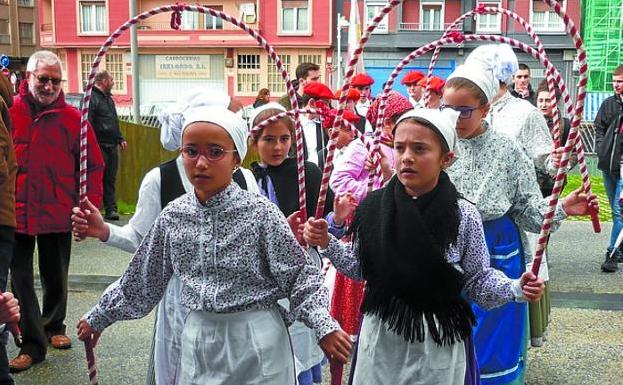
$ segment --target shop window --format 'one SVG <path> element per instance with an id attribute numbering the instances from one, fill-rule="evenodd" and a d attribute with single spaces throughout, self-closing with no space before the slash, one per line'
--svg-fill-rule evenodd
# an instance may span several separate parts
<path id="1" fill-rule="evenodd" d="M 285 81 L 284 83 L 283 78 L 277 67 L 271 59 L 268 65 L 268 87 L 271 93 L 282 93 L 286 92 Z M 291 67 L 291 55 L 280 55 L 280 58 L 287 72 L 290 73 Z"/>
<path id="2" fill-rule="evenodd" d="M 254 54 L 239 54 L 237 57 L 237 92 L 242 93 L 253 94 L 258 92 L 260 88 L 260 79 L 261 75 L 260 68 L 260 55 Z"/>

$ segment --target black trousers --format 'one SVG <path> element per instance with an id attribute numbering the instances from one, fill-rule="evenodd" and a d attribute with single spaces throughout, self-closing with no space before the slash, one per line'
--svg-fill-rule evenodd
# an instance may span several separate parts
<path id="1" fill-rule="evenodd" d="M 13 249 L 15 229 L 12 227 L 0 225 L 0 290 L 5 291 L 7 283 L 9 269 L 13 255 Z M 14 382 L 9 373 L 8 359 L 7 355 L 6 346 L 8 340 L 9 334 L 7 330 L 5 330 L 0 333 L 0 385 L 13 385 Z"/>
<path id="2" fill-rule="evenodd" d="M 20 350 L 20 354 L 29 354 L 35 362 L 45 359 L 48 343 L 48 337 L 57 334 L 63 334 L 66 328 L 64 321 L 66 316 L 67 298 L 67 285 L 71 248 L 71 232 L 46 234 L 32 236 L 20 233 L 15 233 L 15 244 L 14 255 L 11 267 L 11 281 L 13 293 L 20 302 L 21 316 L 20 324 L 23 340 L 23 345 Z M 41 312 L 34 287 L 33 264 L 33 257 L 35 242 L 38 248 L 39 270 L 43 295 L 43 308 Z"/>
<path id="3" fill-rule="evenodd" d="M 118 146 L 109 144 L 100 144 L 100 146 L 105 166 L 103 177 L 103 203 L 105 211 L 108 213 L 112 211 L 117 211 L 117 207 L 115 195 L 115 188 L 116 176 L 118 169 Z"/>

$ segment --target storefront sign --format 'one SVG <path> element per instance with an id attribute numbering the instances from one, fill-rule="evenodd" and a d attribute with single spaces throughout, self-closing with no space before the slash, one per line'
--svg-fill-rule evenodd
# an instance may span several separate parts
<path id="1" fill-rule="evenodd" d="M 208 78 L 210 74 L 210 55 L 156 55 L 155 59 L 155 78 L 162 78 L 175 79 L 184 78 Z"/>

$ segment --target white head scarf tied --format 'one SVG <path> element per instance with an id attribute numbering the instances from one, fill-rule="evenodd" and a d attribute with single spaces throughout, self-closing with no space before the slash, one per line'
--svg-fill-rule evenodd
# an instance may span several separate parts
<path id="1" fill-rule="evenodd" d="M 493 101 L 499 90 L 499 81 L 506 83 L 511 80 L 513 75 L 518 69 L 517 57 L 510 46 L 506 44 L 489 44 L 478 47 L 470 53 L 463 65 L 458 66 L 448 79 L 457 78 L 464 78 L 469 80 L 476 84 L 485 94 L 489 102 Z"/>
<path id="2" fill-rule="evenodd" d="M 180 138 L 183 137 L 184 130 L 192 123 L 201 122 L 213 123 L 223 128 L 229 134 L 233 141 L 238 154 L 241 160 L 244 160 L 247 152 L 247 136 L 248 134 L 246 122 L 237 114 L 224 107 L 208 106 L 200 106 L 186 111 L 184 115 L 184 125 L 180 133 Z"/>
<path id="3" fill-rule="evenodd" d="M 281 104 L 274 102 L 270 102 L 265 104 L 254 109 L 251 114 L 249 121 L 249 129 L 251 130 L 255 126 L 261 122 L 254 123 L 261 112 L 271 109 L 276 109 L 282 112 L 286 112 L 286 110 Z"/>
<path id="4" fill-rule="evenodd" d="M 427 122 L 438 130 L 438 133 L 442 136 L 451 152 L 456 152 L 456 146 L 457 137 L 456 130 L 456 125 L 460 112 L 447 108 L 442 110 L 425 108 L 416 108 L 418 109 L 413 109 L 400 116 L 396 124 L 397 125 L 405 119 L 414 118 Z"/>
<path id="5" fill-rule="evenodd" d="M 161 131 L 160 136 L 161 142 L 164 148 L 170 151 L 178 150 L 181 146 L 181 135 L 182 129 L 185 125 L 185 114 L 192 109 L 204 106 L 216 106 L 226 108 L 229 106 L 231 99 L 228 95 L 222 92 L 207 89 L 204 87 L 191 90 L 182 96 L 175 104 L 170 107 L 158 117 L 161 124 Z"/>

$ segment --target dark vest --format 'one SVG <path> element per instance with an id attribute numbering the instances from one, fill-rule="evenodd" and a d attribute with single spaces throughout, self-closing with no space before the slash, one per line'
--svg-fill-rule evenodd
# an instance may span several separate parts
<path id="1" fill-rule="evenodd" d="M 168 203 L 186 193 L 176 163 L 176 157 L 160 165 L 161 183 L 160 193 L 161 203 L 161 209 L 164 209 Z M 246 190 L 247 186 L 246 181 L 241 169 L 237 169 L 233 175 L 233 179 L 242 189 Z"/>

